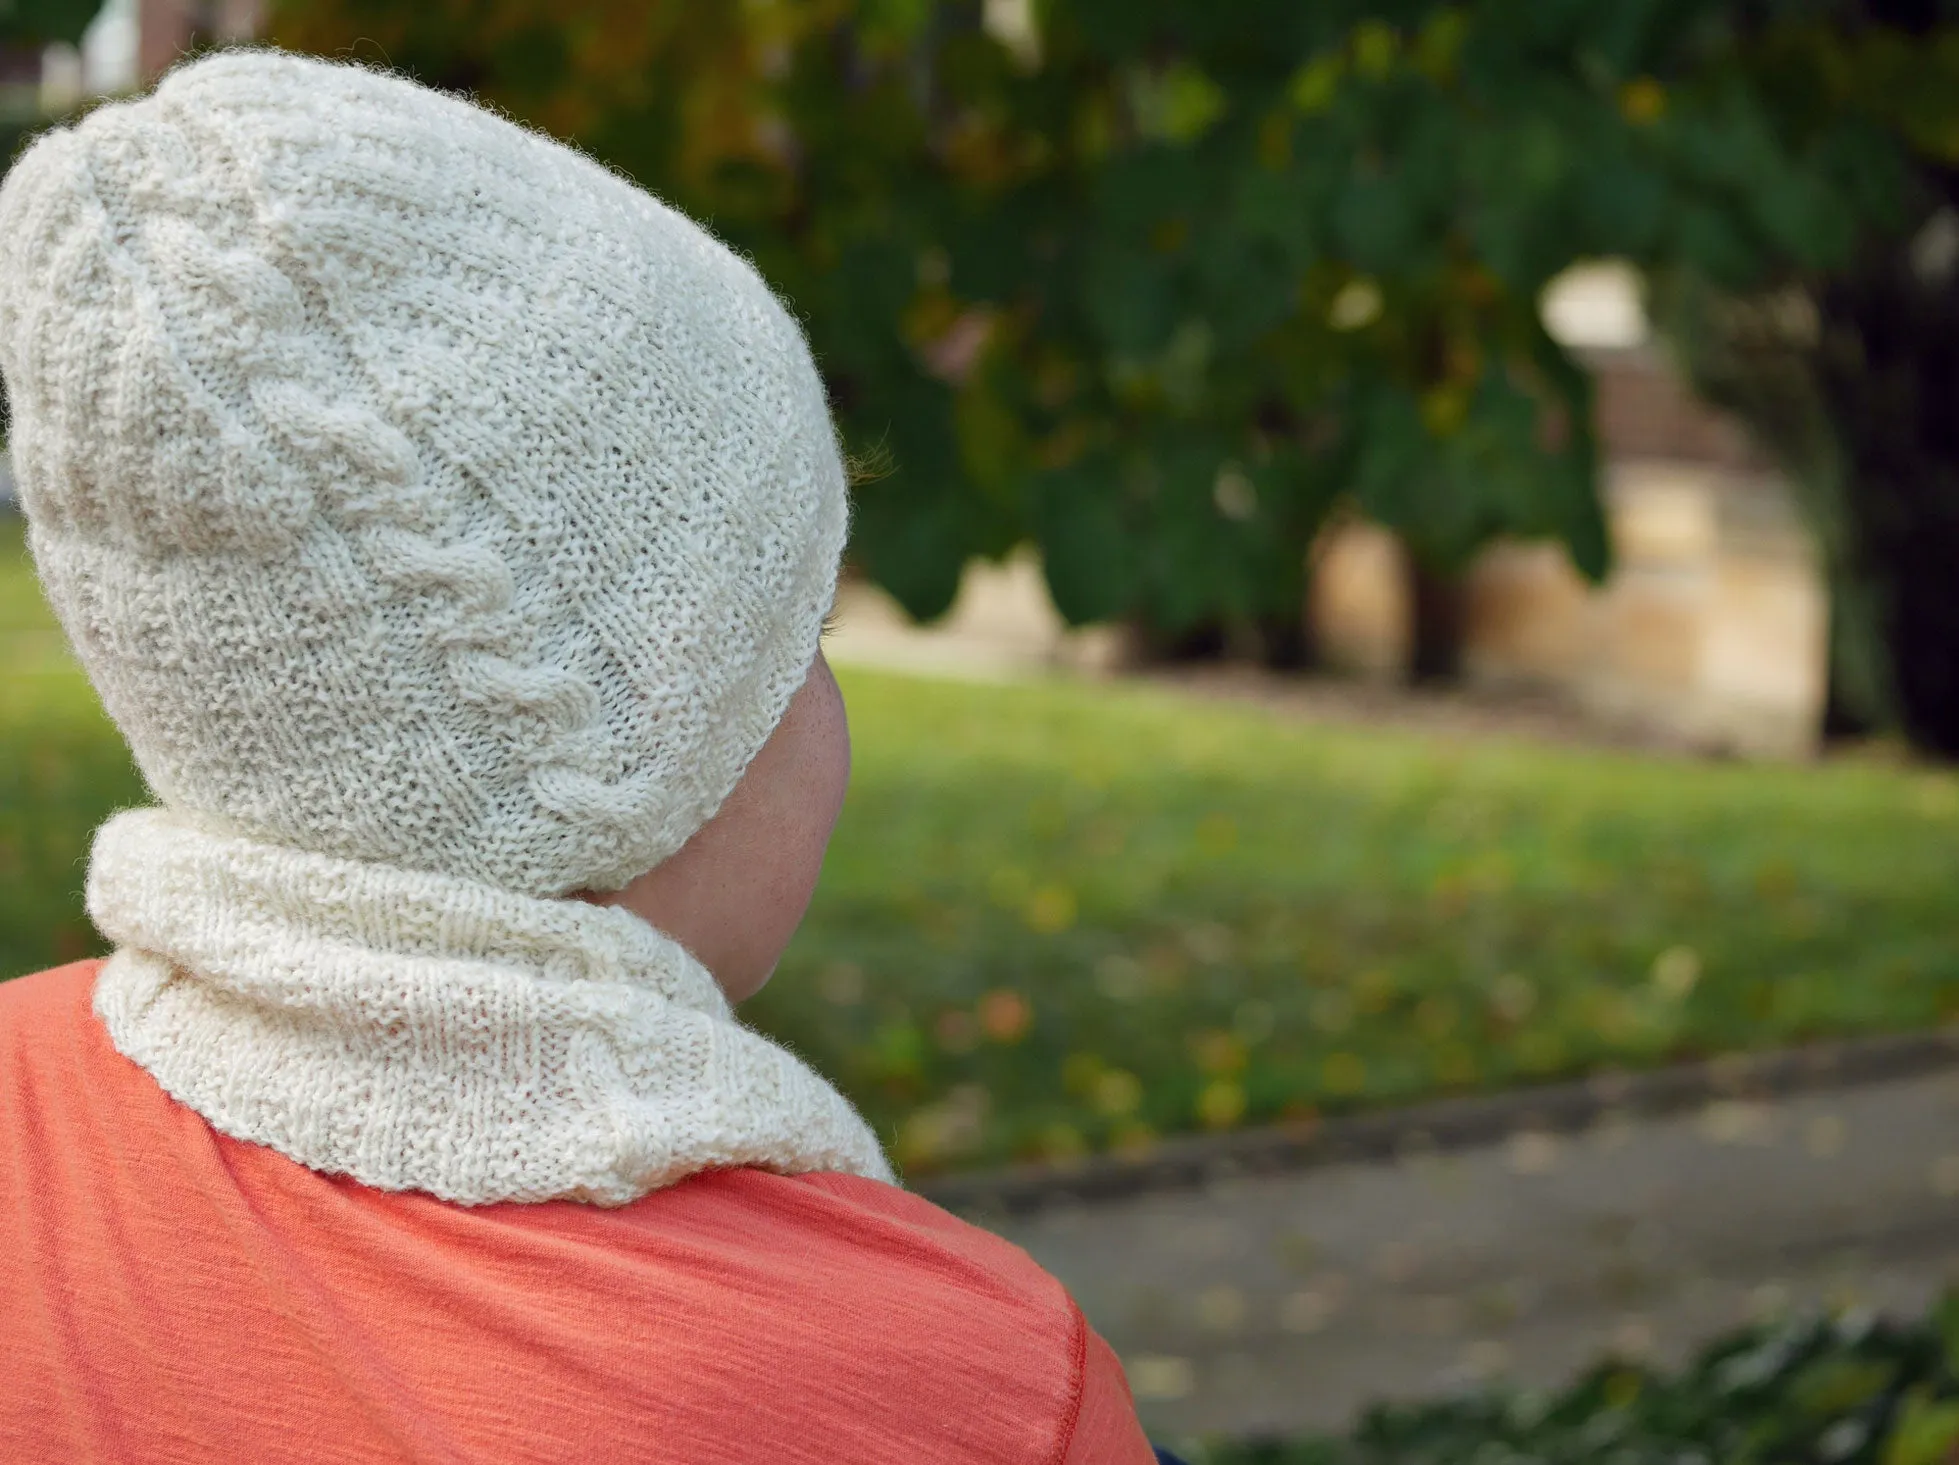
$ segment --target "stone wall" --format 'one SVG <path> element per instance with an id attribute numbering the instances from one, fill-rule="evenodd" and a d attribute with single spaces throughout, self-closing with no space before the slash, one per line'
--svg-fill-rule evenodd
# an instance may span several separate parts
<path id="1" fill-rule="evenodd" d="M 1827 599 L 1813 547 L 1784 484 L 1736 424 L 1694 401 L 1657 357 L 1640 347 L 1591 354 L 1599 385 L 1599 426 L 1608 466 L 1605 489 L 1616 567 L 1603 587 L 1587 586 L 1554 544 L 1506 544 L 1489 550 L 1473 568 L 1467 585 L 1466 676 L 1475 685 L 1556 690 L 1603 717 L 1744 755 L 1801 756 L 1814 751 L 1827 689 Z M 1375 525 L 1346 524 L 1319 546 L 1310 617 L 1327 659 L 1365 676 L 1396 678 L 1406 662 L 1410 626 L 1406 574 L 1399 543 Z"/>

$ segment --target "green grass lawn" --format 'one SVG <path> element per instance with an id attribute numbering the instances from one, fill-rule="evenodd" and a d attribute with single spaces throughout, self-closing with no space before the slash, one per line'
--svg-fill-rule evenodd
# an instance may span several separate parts
<path id="1" fill-rule="evenodd" d="M 1814 1037 L 1920 1026 L 1959 1015 L 1959 779 L 1950 771 L 1843 762 L 1813 768 L 1711 764 L 1301 724 L 1249 708 L 1191 702 L 1145 688 L 1069 683 L 975 686 L 845 670 L 858 759 L 852 795 L 808 923 L 750 1016 L 839 1080 L 887 1136 L 909 1171 L 1146 1144 L 1155 1137 Z M 0 976 L 94 950 L 77 896 L 88 832 L 110 809 L 141 800 L 140 785 L 86 687 L 56 651 L 12 526 L 0 553 Z"/>

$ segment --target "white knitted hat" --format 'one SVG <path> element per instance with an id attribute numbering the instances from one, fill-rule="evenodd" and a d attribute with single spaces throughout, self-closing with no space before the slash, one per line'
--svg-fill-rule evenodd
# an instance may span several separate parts
<path id="1" fill-rule="evenodd" d="M 223 53 L 174 71 L 145 99 L 106 107 L 36 143 L 0 186 L 0 358 L 13 410 L 13 456 L 36 562 L 53 605 L 157 796 L 214 829 L 310 851 L 469 878 L 532 896 L 617 887 L 671 855 L 717 809 L 778 721 L 814 656 L 846 528 L 845 478 L 820 381 L 798 327 L 750 267 L 689 220 L 580 155 L 473 106 L 383 73 L 262 51 Z"/>

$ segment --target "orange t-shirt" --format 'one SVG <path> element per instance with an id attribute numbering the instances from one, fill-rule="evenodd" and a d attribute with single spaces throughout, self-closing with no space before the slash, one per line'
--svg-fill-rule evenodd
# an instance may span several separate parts
<path id="1" fill-rule="evenodd" d="M 566 1202 L 463 1207 L 312 1172 L 269 1149 L 223 1137 L 113 1049 L 89 1004 L 97 964 L 89 961 L 0 985 L 0 1457 L 10 1465 L 199 1462 L 486 1462 L 685 1462 L 1141 1464 L 1152 1461 L 1118 1363 L 1060 1285 L 1018 1249 L 892 1186 L 832 1173 L 785 1178 L 749 1169 L 707 1173 L 613 1210 Z"/>

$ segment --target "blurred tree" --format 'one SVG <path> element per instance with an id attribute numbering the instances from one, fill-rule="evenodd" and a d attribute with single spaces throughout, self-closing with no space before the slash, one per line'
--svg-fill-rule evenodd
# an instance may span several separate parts
<path id="1" fill-rule="evenodd" d="M 1782 271 L 1763 288 L 1735 292 L 1683 269 L 1659 277 L 1656 311 L 1700 388 L 1743 416 L 1782 458 L 1816 528 L 1832 590 L 1831 722 L 1841 731 L 1898 727 L 1922 748 L 1959 757 L 1959 584 L 1950 567 L 1959 562 L 1959 124 L 1950 78 L 1959 74 L 1959 6 L 1947 0 L 1878 0 L 1862 7 L 1865 31 L 1829 59 L 1835 95 L 1819 101 L 1877 115 L 1912 145 L 1916 158 L 1897 225 L 1830 269 Z M 1764 61 L 1786 64 L 1788 49 L 1819 40 L 1784 34 Z"/>
<path id="2" fill-rule="evenodd" d="M 0 172 L 9 163 L 29 133 L 41 124 L 40 87 L 44 52 L 52 43 L 79 44 L 86 29 L 101 8 L 102 0 L 0 0 Z M 6 441 L 8 414 L 4 391 L 0 391 L 0 444 Z"/>
<path id="3" fill-rule="evenodd" d="M 1347 500 L 1402 533 L 1446 618 L 1454 576 L 1494 535 L 1554 536 L 1591 577 L 1607 568 L 1588 377 L 1541 327 L 1537 297 L 1551 275 L 1588 255 L 1685 266 L 1728 289 L 1847 259 L 1870 223 L 1892 217 L 1906 189 L 1905 144 L 1893 119 L 1829 84 L 1856 7 L 1824 0 L 1473 0 L 1458 5 L 1405 0 L 1043 0 L 755 0 L 723 6 L 617 0 L 277 0 L 272 34 L 288 46 L 383 61 L 437 84 L 465 89 L 616 164 L 743 247 L 806 318 L 850 446 L 896 466 L 859 490 L 854 558 L 919 617 L 946 609 L 966 559 L 1038 542 L 1057 605 L 1071 621 L 1131 618 L 1165 647 L 1209 638 L 1280 660 L 1299 656 L 1305 551 L 1333 505 Z M 1933 51 L 1904 52 L 1900 77 L 1927 91 Z"/>
<path id="4" fill-rule="evenodd" d="M 79 45 L 85 31 L 101 8 L 102 0 L 0 0 L 0 45 L 42 47 L 56 43 Z"/>
<path id="5" fill-rule="evenodd" d="M 39 97 L 43 54 L 51 44 L 79 45 L 85 30 L 101 8 L 102 0 L 0 0 L 0 159 L 10 159 L 23 136 L 39 119 Z"/>

